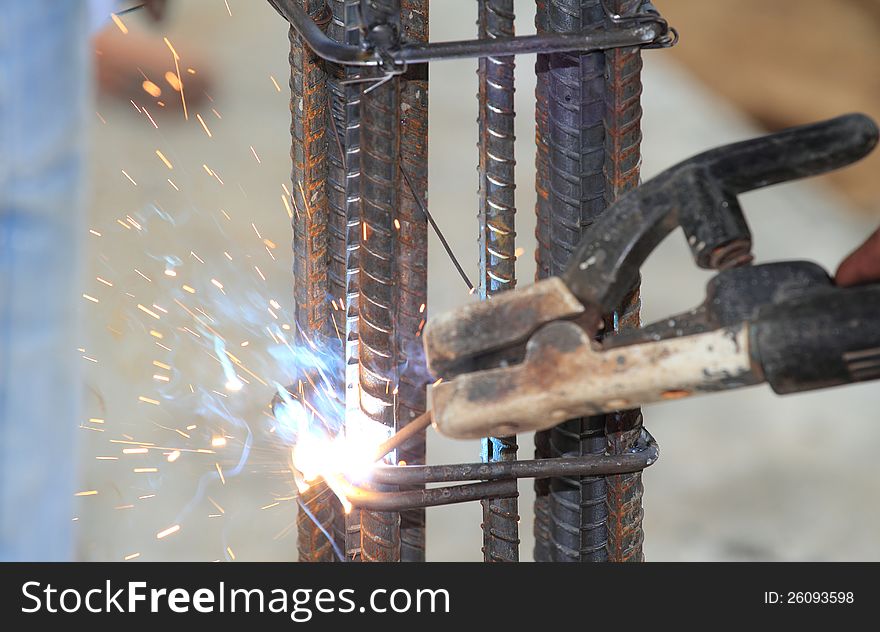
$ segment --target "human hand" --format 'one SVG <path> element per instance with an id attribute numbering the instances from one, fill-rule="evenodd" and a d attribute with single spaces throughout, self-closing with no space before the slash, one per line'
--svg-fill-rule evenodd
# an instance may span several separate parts
<path id="1" fill-rule="evenodd" d="M 835 275 L 836 284 L 844 287 L 880 281 L 880 227 L 870 237 L 841 263 Z"/>

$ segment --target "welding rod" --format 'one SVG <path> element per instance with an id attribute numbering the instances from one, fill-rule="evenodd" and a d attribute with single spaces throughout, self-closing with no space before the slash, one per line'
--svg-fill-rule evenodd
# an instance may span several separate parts
<path id="1" fill-rule="evenodd" d="M 433 419 L 431 411 L 429 410 L 413 419 L 405 426 L 380 445 L 377 449 L 374 455 L 374 460 L 379 461 L 391 452 L 426 430 L 432 423 Z"/>

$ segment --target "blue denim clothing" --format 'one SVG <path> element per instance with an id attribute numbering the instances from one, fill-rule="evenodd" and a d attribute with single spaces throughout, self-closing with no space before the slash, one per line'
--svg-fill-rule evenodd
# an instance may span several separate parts
<path id="1" fill-rule="evenodd" d="M 85 145 L 91 92 L 89 3 L 84 0 L 0 0 L 0 560 L 63 560 L 71 558 L 73 503 L 76 486 L 76 444 L 81 384 L 78 374 L 80 338 L 77 334 L 75 316 L 79 306 L 80 245 L 84 235 Z"/>

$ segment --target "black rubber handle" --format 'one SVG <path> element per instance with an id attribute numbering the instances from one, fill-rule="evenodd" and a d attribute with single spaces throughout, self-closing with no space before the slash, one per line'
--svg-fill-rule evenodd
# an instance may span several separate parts
<path id="1" fill-rule="evenodd" d="M 782 394 L 800 392 L 856 382 L 880 379 L 880 284 L 853 288 L 830 288 L 767 307 L 759 313 L 758 320 L 751 326 L 750 347 L 753 358 L 763 369 L 765 378 L 775 392 Z"/>
<path id="2" fill-rule="evenodd" d="M 751 260 L 751 235 L 737 199 L 739 193 L 757 188 L 826 172 L 853 162 L 869 153 L 877 143 L 879 129 L 870 118 L 861 114 L 847 115 L 712 149 L 675 165 L 625 195 L 607 210 L 588 228 L 562 276 L 568 287 L 583 303 L 601 307 L 606 312 L 616 309 L 620 301 L 636 280 L 641 266 L 657 245 L 678 225 L 683 229 L 695 261 L 701 267 L 722 269 Z"/>
<path id="3" fill-rule="evenodd" d="M 816 123 L 787 129 L 779 132 L 713 149 L 698 155 L 688 161 L 703 164 L 712 180 L 729 193 L 736 194 L 779 183 L 821 174 L 845 166 L 867 155 L 878 142 L 878 129 L 873 120 L 864 114 L 852 113 Z"/>

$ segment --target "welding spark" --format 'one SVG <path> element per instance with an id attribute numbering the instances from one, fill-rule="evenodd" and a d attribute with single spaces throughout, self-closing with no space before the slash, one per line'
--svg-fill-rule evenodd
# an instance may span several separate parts
<path id="1" fill-rule="evenodd" d="M 189 120 L 188 117 L 187 107 L 185 97 L 183 84 L 180 75 L 179 62 L 180 58 L 173 46 L 167 37 L 165 37 L 164 41 L 172 53 L 175 65 L 177 85 L 180 93 L 185 120 Z M 166 80 L 168 80 L 168 76 L 166 73 Z M 171 87 L 175 87 L 173 83 Z M 169 81 L 170 85 L 171 81 Z"/>
<path id="2" fill-rule="evenodd" d="M 128 29 L 119 16 L 114 13 L 111 13 L 110 16 L 115 25 L 116 25 L 123 34 L 128 34 Z"/>
<path id="3" fill-rule="evenodd" d="M 178 532 L 181 528 L 179 524 L 176 524 L 161 531 L 156 534 L 156 539 L 162 539 L 168 536 Z"/>
<path id="4" fill-rule="evenodd" d="M 143 90 L 153 97 L 156 98 L 160 96 L 162 92 L 160 87 L 150 80 L 147 79 L 142 82 L 142 86 Z"/>
<path id="5" fill-rule="evenodd" d="M 164 155 L 159 149 L 156 149 L 155 152 L 162 162 L 166 165 L 169 170 L 173 170 L 173 166 L 172 164 Z"/>

